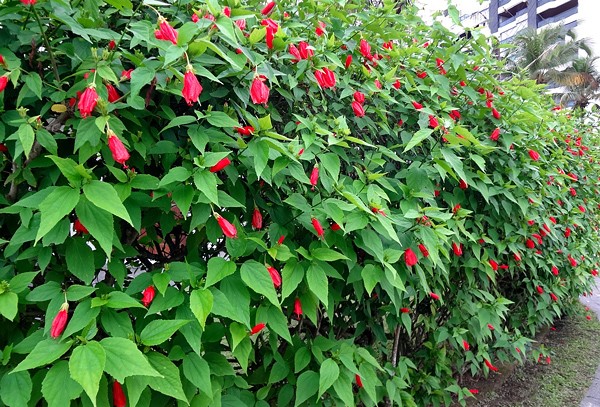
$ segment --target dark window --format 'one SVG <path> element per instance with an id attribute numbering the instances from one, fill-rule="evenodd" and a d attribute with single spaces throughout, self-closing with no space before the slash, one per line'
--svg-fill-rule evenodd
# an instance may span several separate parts
<path id="1" fill-rule="evenodd" d="M 552 23 L 558 22 L 567 18 L 577 13 L 578 11 L 578 0 L 571 0 L 561 5 L 538 14 L 538 28 L 546 25 Z"/>

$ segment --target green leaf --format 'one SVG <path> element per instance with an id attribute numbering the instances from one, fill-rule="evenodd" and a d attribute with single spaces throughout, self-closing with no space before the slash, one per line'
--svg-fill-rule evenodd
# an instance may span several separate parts
<path id="1" fill-rule="evenodd" d="M 48 156 L 54 162 L 61 172 L 68 180 L 72 187 L 79 188 L 83 179 L 91 179 L 91 177 L 83 167 L 81 164 L 77 164 L 73 160 L 68 158 L 66 159 L 54 156 Z"/>
<path id="2" fill-rule="evenodd" d="M 105 0 L 106 2 L 119 10 L 128 9 L 126 10 L 131 10 L 133 9 L 133 5 L 131 1 L 129 0 Z"/>
<path id="3" fill-rule="evenodd" d="M 83 238 L 72 238 L 67 241 L 66 246 L 66 251 L 65 255 L 67 267 L 72 274 L 81 280 L 86 284 L 90 284 L 94 278 L 95 274 L 94 255 L 92 250 Z"/>
<path id="4" fill-rule="evenodd" d="M 311 251 L 311 256 L 318 260 L 327 261 L 327 262 L 339 260 L 350 260 L 342 254 L 331 249 L 325 248 L 316 248 Z"/>
<path id="5" fill-rule="evenodd" d="M 82 188 L 87 199 L 96 206 L 107 211 L 124 220 L 133 226 L 133 224 L 126 209 L 119 198 L 117 193 L 112 185 L 103 181 L 92 180 Z"/>
<path id="6" fill-rule="evenodd" d="M 205 395 L 211 400 L 213 399 L 212 388 L 210 377 L 210 368 L 207 362 L 195 353 L 191 353 L 186 355 L 183 361 L 183 372 L 185 377 Z"/>
<path id="7" fill-rule="evenodd" d="M 413 148 L 429 137 L 433 132 L 433 129 L 421 129 L 415 133 L 407 144 L 404 150 L 404 152 L 410 151 Z"/>
<path id="8" fill-rule="evenodd" d="M 319 374 L 311 370 L 305 372 L 300 375 L 297 382 L 296 393 L 296 397 L 294 406 L 296 407 L 303 403 L 317 393 L 319 389 Z"/>
<path id="9" fill-rule="evenodd" d="M 348 376 L 344 374 L 339 376 L 337 381 L 333 385 L 334 389 L 336 393 L 342 400 L 345 405 L 355 405 L 353 390 L 352 386 L 352 382 Z"/>
<path id="10" fill-rule="evenodd" d="M 287 318 L 280 309 L 270 306 L 267 312 L 267 321 L 270 329 L 272 330 L 291 344 L 292 340 L 288 327 L 288 322 Z"/>
<path id="11" fill-rule="evenodd" d="M 90 295 L 95 292 L 98 288 L 85 286 L 75 284 L 70 286 L 67 290 L 67 301 L 78 301 Z"/>
<path id="12" fill-rule="evenodd" d="M 240 126 L 239 122 L 235 119 L 232 118 L 225 113 L 220 111 L 212 111 L 206 117 L 207 121 L 213 126 L 223 128 L 231 128 Z"/>
<path id="13" fill-rule="evenodd" d="M 76 347 L 72 353 L 69 362 L 69 371 L 72 379 L 81 385 L 86 393 L 89 397 L 95 407 L 96 405 L 96 396 L 98 392 L 100 382 L 104 369 L 106 361 L 106 355 L 103 347 L 97 341 L 91 341 L 86 344 Z"/>
<path id="14" fill-rule="evenodd" d="M 248 336 L 248 331 L 245 326 L 241 324 L 236 322 L 232 322 L 229 326 L 232 339 L 231 348 L 234 351 L 241 341 Z"/>
<path id="15" fill-rule="evenodd" d="M 24 152 L 25 157 L 29 157 L 32 148 L 35 140 L 35 134 L 33 129 L 31 125 L 27 124 L 22 124 L 17 131 L 18 136 Z"/>
<path id="16" fill-rule="evenodd" d="M 333 153 L 327 153 L 319 156 L 319 159 L 322 166 L 330 175 L 335 182 L 337 182 L 339 177 L 340 167 L 341 169 L 340 159 L 338 155 Z"/>
<path id="17" fill-rule="evenodd" d="M 70 349 L 73 342 L 72 340 L 60 341 L 53 339 L 45 339 L 47 340 L 40 341 L 26 358 L 17 365 L 12 371 L 12 373 L 27 370 L 46 365 L 54 361 L 66 353 Z"/>
<path id="18" fill-rule="evenodd" d="M 3 403 L 11 407 L 27 406 L 28 403 L 31 397 L 32 389 L 32 381 L 29 373 L 25 371 L 11 374 L 4 374 L 0 382 L 0 389 L 2 389 L 0 395 Z"/>
<path id="19" fill-rule="evenodd" d="M 294 358 L 295 373 L 298 373 L 304 369 L 310 363 L 311 359 L 311 353 L 308 348 L 302 347 L 295 353 Z"/>
<path id="20" fill-rule="evenodd" d="M 165 356 L 156 352 L 149 352 L 147 356 L 150 363 L 164 378 L 150 377 L 147 378 L 148 385 L 154 390 L 166 395 L 183 401 L 188 405 L 186 394 L 183 392 L 181 380 L 178 368 Z"/>
<path id="21" fill-rule="evenodd" d="M 138 67 L 131 72 L 131 92 L 129 100 L 138 95 L 142 87 L 150 83 L 154 78 L 156 74 L 153 68 L 145 67 Z"/>
<path id="22" fill-rule="evenodd" d="M 306 277 L 309 288 L 326 307 L 328 303 L 328 281 L 326 273 L 316 264 L 312 263 L 307 272 L 306 273 Z"/>
<path id="23" fill-rule="evenodd" d="M 205 288 L 207 288 L 215 284 L 220 281 L 224 278 L 236 272 L 236 266 L 235 262 L 226 260 L 220 257 L 213 257 L 208 261 L 207 268 L 207 273 L 206 277 Z"/>
<path id="24" fill-rule="evenodd" d="M 68 363 L 67 361 L 61 360 L 52 366 L 46 375 L 42 383 L 41 391 L 44 398 L 48 403 L 48 407 L 61 407 L 70 405 L 70 401 L 78 398 L 83 390 L 79 384 L 70 377 Z"/>
<path id="25" fill-rule="evenodd" d="M 129 308 L 146 308 L 139 301 L 131 297 L 125 293 L 121 291 L 114 291 L 108 294 L 107 299 L 106 306 L 110 308 L 118 309 Z"/>
<path id="26" fill-rule="evenodd" d="M 161 377 L 160 373 L 155 370 L 150 364 L 145 356 L 138 348 L 135 343 L 128 339 L 122 338 L 109 337 L 101 340 L 100 343 L 104 349 L 106 354 L 106 364 L 104 370 L 122 384 L 125 378 L 131 376 L 150 376 Z"/>
<path id="27" fill-rule="evenodd" d="M 304 278 L 304 269 L 301 264 L 293 261 L 287 263 L 281 271 L 282 275 L 282 288 L 281 292 L 282 300 L 286 299 L 294 291 L 295 291 L 299 284 Z"/>
<path id="28" fill-rule="evenodd" d="M 161 344 L 171 337 L 178 329 L 188 323 L 188 320 L 155 320 L 145 326 L 140 335 L 140 339 L 141 343 L 147 346 L 153 346 Z"/>
<path id="29" fill-rule="evenodd" d="M 204 330 L 206 321 L 206 320 L 212 309 L 213 305 L 213 294 L 207 289 L 199 289 L 191 292 L 190 297 L 190 308 Z"/>
<path id="30" fill-rule="evenodd" d="M 43 237 L 61 220 L 66 216 L 74 209 L 78 202 L 80 197 L 79 191 L 67 186 L 56 187 L 40 204 L 39 207 L 41 214 L 41 222 L 35 240 L 35 244 Z"/>
<path id="31" fill-rule="evenodd" d="M 23 77 L 24 81 L 27 86 L 31 91 L 33 93 L 41 100 L 42 98 L 42 80 L 39 74 L 35 72 L 31 72 Z"/>
<path id="32" fill-rule="evenodd" d="M 219 205 L 217 183 L 217 178 L 215 174 L 210 172 L 210 171 L 206 169 L 204 170 L 200 170 L 195 172 L 194 177 L 194 183 L 197 189 L 203 193 L 213 204 Z"/>
<path id="33" fill-rule="evenodd" d="M 100 308 L 91 308 L 91 299 L 87 299 L 77 305 L 74 312 L 72 317 L 71 317 L 65 330 L 63 333 L 63 338 L 67 337 L 74 333 L 78 332 L 84 328 L 93 320 L 99 315 Z"/>
<path id="34" fill-rule="evenodd" d="M 338 366 L 336 362 L 332 359 L 326 359 L 321 365 L 320 369 L 319 378 L 319 384 L 318 399 L 322 396 L 324 392 L 328 390 L 338 378 L 340 371 Z"/>
<path id="35" fill-rule="evenodd" d="M 98 207 L 86 199 L 82 198 L 75 209 L 78 217 L 80 221 L 97 241 L 110 260 L 113 245 L 114 227 L 113 217 L 112 214 L 105 210 Z"/>
<path id="36" fill-rule="evenodd" d="M 242 279 L 246 285 L 254 291 L 265 296 L 273 305 L 280 309 L 280 305 L 277 296 L 273 283 L 268 271 L 264 265 L 253 260 L 248 260 L 241 267 L 240 274 Z"/>
<path id="37" fill-rule="evenodd" d="M 13 321 L 18 311 L 18 295 L 10 290 L 0 294 L 0 314 L 10 321 Z"/>
<path id="38" fill-rule="evenodd" d="M 169 184 L 176 182 L 180 183 L 186 181 L 190 177 L 191 173 L 187 168 L 183 167 L 175 167 L 170 169 L 168 173 L 160 180 L 159 184 L 159 188 L 163 187 Z"/>
<path id="39" fill-rule="evenodd" d="M 160 131 L 160 133 L 159 134 L 170 128 L 185 125 L 192 123 L 196 121 L 196 118 L 193 116 L 178 116 L 174 118 Z"/>

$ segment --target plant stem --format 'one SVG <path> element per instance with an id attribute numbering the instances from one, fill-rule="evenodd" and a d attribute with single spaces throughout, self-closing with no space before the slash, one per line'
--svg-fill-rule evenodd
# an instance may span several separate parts
<path id="1" fill-rule="evenodd" d="M 52 49 L 38 14 L 34 5 L 31 5 L 31 9 L 40 29 L 40 31 L 47 49 L 50 57 L 52 69 L 56 80 L 60 86 L 61 79 L 58 72 L 57 65 Z"/>

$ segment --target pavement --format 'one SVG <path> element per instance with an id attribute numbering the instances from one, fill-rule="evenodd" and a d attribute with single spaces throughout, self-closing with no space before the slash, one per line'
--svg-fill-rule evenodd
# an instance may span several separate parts
<path id="1" fill-rule="evenodd" d="M 600 407 L 600 366 L 596 372 L 592 383 L 580 405 L 580 407 Z M 589 307 L 591 311 L 595 312 L 596 316 L 600 319 L 600 290 L 599 286 L 600 278 L 596 278 L 596 287 L 594 288 L 592 296 L 580 297 L 580 300 L 583 305 Z"/>

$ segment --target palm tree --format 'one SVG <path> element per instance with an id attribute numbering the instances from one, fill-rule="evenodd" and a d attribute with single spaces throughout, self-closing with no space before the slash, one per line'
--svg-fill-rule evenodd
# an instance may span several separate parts
<path id="1" fill-rule="evenodd" d="M 600 88 L 600 74 L 595 66 L 598 57 L 586 57 L 584 58 L 578 58 L 573 61 L 570 66 L 561 71 L 557 71 L 552 74 L 552 80 L 563 87 L 564 91 L 560 95 L 560 100 L 561 104 L 566 105 L 572 104 L 577 108 L 584 108 L 594 99 L 598 99 Z"/>

